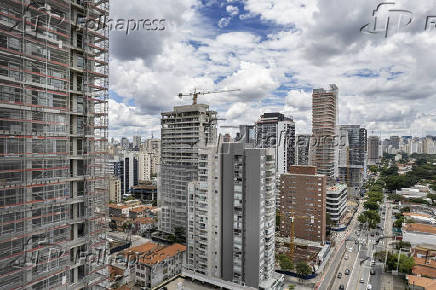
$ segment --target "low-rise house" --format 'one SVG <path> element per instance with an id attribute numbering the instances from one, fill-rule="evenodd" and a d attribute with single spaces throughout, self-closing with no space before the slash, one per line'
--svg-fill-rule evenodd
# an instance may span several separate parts
<path id="1" fill-rule="evenodd" d="M 418 247 L 413 249 L 413 256 L 415 263 L 415 265 L 412 270 L 412 273 L 416 275 L 429 278 L 436 279 L 436 250 L 427 248 Z"/>
<path id="2" fill-rule="evenodd" d="M 152 242 L 150 242 L 137 246 L 131 247 L 121 252 L 125 260 L 130 260 L 130 274 L 138 286 L 150 289 L 162 283 L 167 280 L 172 278 L 181 273 L 185 259 L 186 246 L 176 243 L 169 246 L 163 246 Z"/>
<path id="3" fill-rule="evenodd" d="M 436 245 L 436 227 L 428 224 L 414 223 L 403 224 L 402 230 L 403 234 L 403 241 L 409 242 L 413 246 L 428 246 L 432 247 L 432 246 Z"/>
<path id="4" fill-rule="evenodd" d="M 131 207 L 132 206 L 120 204 L 109 204 L 109 216 L 121 217 L 122 216 L 126 217 L 129 215 L 129 211 Z"/>
<path id="5" fill-rule="evenodd" d="M 150 289 L 180 274 L 182 270 L 185 259 L 186 246 L 177 243 L 169 246 L 158 248 L 139 258 L 138 262 L 136 265 L 135 280 L 138 285 Z"/>
<path id="6" fill-rule="evenodd" d="M 152 230 L 156 227 L 157 223 L 156 219 L 155 219 L 151 217 L 139 217 L 134 220 L 134 221 L 136 232 L 141 235 Z"/>
<path id="7" fill-rule="evenodd" d="M 436 219 L 431 216 L 431 215 L 423 213 L 411 212 L 404 212 L 403 214 L 405 217 L 410 219 L 414 221 L 414 222 L 421 223 L 432 224 L 436 224 Z"/>
<path id="8" fill-rule="evenodd" d="M 410 275 L 407 275 L 406 278 L 408 282 L 409 288 L 409 289 L 420 290 L 436 290 L 436 280 L 428 278 Z"/>

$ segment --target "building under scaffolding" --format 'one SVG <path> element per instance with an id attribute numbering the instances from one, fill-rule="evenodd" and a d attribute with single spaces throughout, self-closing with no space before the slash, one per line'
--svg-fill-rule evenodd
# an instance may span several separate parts
<path id="1" fill-rule="evenodd" d="M 89 289 L 103 281 L 104 263 L 92 263 L 78 258 L 86 253 L 97 252 L 106 247 L 104 219 L 108 195 L 108 184 L 105 178 L 105 161 L 107 148 L 108 106 L 108 33 L 107 29 L 84 24 L 108 15 L 109 0 L 2 0 L 0 7 L 0 289 Z"/>
<path id="2" fill-rule="evenodd" d="M 209 106 L 204 104 L 194 104 L 192 105 L 174 107 L 174 111 L 162 113 L 161 126 L 161 161 L 158 182 L 158 203 L 161 208 L 159 219 L 159 230 L 170 233 L 174 232 L 175 228 L 183 228 L 186 234 L 188 218 L 187 216 L 188 208 L 188 183 L 198 179 L 198 150 L 206 145 L 214 143 L 217 137 L 216 122 L 217 124 L 217 112 L 209 110 Z"/>

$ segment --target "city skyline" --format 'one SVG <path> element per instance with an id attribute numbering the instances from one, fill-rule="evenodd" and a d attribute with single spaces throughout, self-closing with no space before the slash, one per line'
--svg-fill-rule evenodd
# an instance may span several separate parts
<path id="1" fill-rule="evenodd" d="M 210 105 L 224 121 L 220 121 L 219 125 L 254 123 L 261 114 L 267 112 L 279 112 L 293 117 L 298 134 L 311 133 L 311 89 L 326 87 L 334 82 L 340 88 L 339 101 L 339 124 L 357 124 L 378 135 L 412 135 L 416 136 L 435 135 L 436 121 L 431 100 L 435 98 L 434 70 L 434 60 L 430 57 L 435 38 L 423 30 L 426 15 L 430 15 L 434 5 L 431 1 L 424 1 L 419 7 L 411 1 L 403 1 L 400 7 L 414 12 L 414 20 L 411 25 L 386 39 L 381 35 L 361 33 L 358 29 L 373 20 L 372 14 L 377 2 L 341 1 L 336 6 L 316 1 L 290 3 L 276 0 L 269 6 L 259 1 L 189 1 L 170 1 L 150 2 L 145 8 L 141 1 L 113 2 L 111 18 L 166 18 L 165 31 L 135 31 L 127 35 L 119 31 L 111 31 L 111 67 L 110 136 L 118 138 L 125 135 L 159 136 L 159 115 L 174 105 L 190 105 L 190 99 L 178 99 L 178 93 L 187 93 L 193 90 L 238 89 L 242 91 L 227 94 L 200 96 L 198 102 Z M 349 15 L 346 22 L 339 15 Z"/>

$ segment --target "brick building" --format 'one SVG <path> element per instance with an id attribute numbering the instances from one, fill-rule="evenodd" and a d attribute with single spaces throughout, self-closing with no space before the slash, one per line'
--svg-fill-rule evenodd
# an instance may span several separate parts
<path id="1" fill-rule="evenodd" d="M 280 233 L 284 236 L 289 236 L 291 229 L 291 217 L 294 217 L 294 224 L 295 238 L 297 238 L 324 243 L 326 238 L 326 176 L 318 174 L 315 166 L 291 166 L 289 173 L 285 173 L 280 176 L 280 208 L 279 206 L 281 216 L 280 221 Z"/>

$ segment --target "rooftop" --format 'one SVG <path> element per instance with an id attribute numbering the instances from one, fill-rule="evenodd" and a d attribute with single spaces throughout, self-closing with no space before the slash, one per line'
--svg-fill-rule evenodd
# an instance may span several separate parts
<path id="1" fill-rule="evenodd" d="M 173 257 L 179 253 L 182 252 L 186 251 L 186 246 L 176 243 L 169 246 L 156 248 L 151 252 L 147 255 L 142 256 L 139 261 L 142 263 L 150 265 L 155 264 L 157 264 L 170 257 Z"/>
<path id="2" fill-rule="evenodd" d="M 403 215 L 406 216 L 415 217 L 413 216 L 418 217 L 422 217 L 431 218 L 431 216 L 427 214 L 419 213 L 408 212 L 404 212 Z"/>
<path id="3" fill-rule="evenodd" d="M 153 218 L 149 217 L 139 217 L 134 220 L 135 223 L 146 224 L 151 224 L 155 223 L 155 220 Z"/>
<path id="4" fill-rule="evenodd" d="M 436 235 L 436 227 L 427 224 L 415 223 L 411 223 L 409 224 L 405 224 L 403 227 L 403 231 L 415 232 L 424 233 L 435 235 Z"/>
<path id="5" fill-rule="evenodd" d="M 425 289 L 426 290 L 436 290 L 436 280 L 428 278 L 420 277 L 411 275 L 407 275 L 406 277 L 408 281 L 409 285 L 413 285 L 421 287 Z"/>

